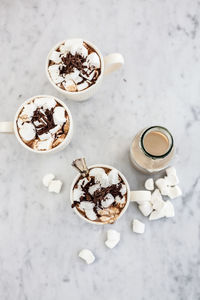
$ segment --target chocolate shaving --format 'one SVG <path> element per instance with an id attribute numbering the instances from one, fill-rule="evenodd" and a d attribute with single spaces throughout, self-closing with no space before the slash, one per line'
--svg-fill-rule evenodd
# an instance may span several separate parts
<path id="1" fill-rule="evenodd" d="M 66 56 L 61 57 L 63 64 L 60 68 L 60 75 L 67 74 L 69 74 L 73 72 L 75 68 L 79 70 L 83 74 L 87 74 L 85 70 L 87 67 L 83 65 L 86 61 L 86 58 L 82 56 L 81 55 L 76 53 L 77 54 L 73 55 L 69 52 Z"/>
<path id="2" fill-rule="evenodd" d="M 45 133 L 49 132 L 49 130 L 54 128 L 56 126 L 53 119 L 53 108 L 49 109 L 46 109 L 43 113 L 40 108 L 37 108 L 34 112 L 33 116 L 32 117 L 31 121 L 34 125 L 36 129 L 36 136 L 41 135 Z M 37 126 L 33 123 L 37 121 L 40 123 L 38 126 Z"/>
<path id="3" fill-rule="evenodd" d="M 84 183 L 82 183 L 81 188 L 84 193 L 84 195 L 80 197 L 80 201 L 81 202 L 73 201 L 72 208 L 78 205 L 83 201 L 88 201 L 94 203 L 95 205 L 93 209 L 97 216 L 98 217 L 100 217 L 99 213 L 98 215 L 98 210 L 103 208 L 102 205 L 102 201 L 105 200 L 107 194 L 110 193 L 114 198 L 117 196 L 119 196 L 121 200 L 123 197 L 123 196 L 120 191 L 122 187 L 122 180 L 117 184 L 112 184 L 111 186 L 105 187 L 107 188 L 102 187 L 94 192 L 94 193 L 92 196 L 89 192 L 89 188 L 95 184 L 95 178 L 93 177 L 91 177 L 89 182 L 84 186 Z M 115 202 L 111 204 L 114 206 L 115 206 L 116 203 Z"/>

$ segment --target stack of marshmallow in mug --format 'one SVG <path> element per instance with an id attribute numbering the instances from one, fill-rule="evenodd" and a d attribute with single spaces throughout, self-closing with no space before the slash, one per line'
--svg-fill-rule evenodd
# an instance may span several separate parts
<path id="1" fill-rule="evenodd" d="M 159 219 L 165 217 L 174 217 L 175 213 L 174 212 L 174 206 L 170 200 L 164 201 L 162 196 L 167 196 L 171 199 L 174 199 L 182 195 L 181 188 L 177 185 L 179 184 L 179 180 L 176 173 L 176 169 L 174 167 L 166 168 L 166 174 L 168 175 L 163 178 L 160 178 L 155 181 L 156 188 L 154 191 L 154 180 L 151 178 L 147 179 L 145 183 L 145 190 L 141 191 L 131 191 L 131 201 L 136 202 L 141 213 L 145 216 L 149 216 L 149 220 L 154 220 Z"/>

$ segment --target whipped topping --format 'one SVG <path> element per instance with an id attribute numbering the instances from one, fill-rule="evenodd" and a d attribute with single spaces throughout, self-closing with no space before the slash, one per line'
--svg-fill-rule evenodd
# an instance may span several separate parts
<path id="1" fill-rule="evenodd" d="M 31 148 L 40 151 L 50 150 L 60 144 L 66 137 L 68 133 L 69 129 L 69 118 L 67 112 L 64 107 L 59 104 L 53 97 L 48 97 L 42 96 L 31 100 L 27 103 L 24 104 L 24 106 L 18 116 L 17 123 L 16 121 L 19 135 L 24 143 Z"/>
<path id="2" fill-rule="evenodd" d="M 61 88 L 70 92 L 76 92 L 84 90 L 96 83 L 98 78 L 101 73 L 101 63 L 100 58 L 96 51 L 85 42 L 81 40 L 68 40 L 62 44 L 55 50 L 52 51 L 49 57 L 49 64 L 48 68 L 49 74 L 54 83 Z"/>
<path id="3" fill-rule="evenodd" d="M 73 202 L 72 207 L 76 207 L 80 213 L 84 215 L 87 219 L 100 222 L 107 223 L 113 223 L 117 218 L 126 204 L 127 198 L 127 190 L 126 186 L 123 181 L 116 169 L 106 169 L 98 167 L 89 170 L 89 174 L 88 178 L 80 177 L 75 186 L 73 190 Z"/>

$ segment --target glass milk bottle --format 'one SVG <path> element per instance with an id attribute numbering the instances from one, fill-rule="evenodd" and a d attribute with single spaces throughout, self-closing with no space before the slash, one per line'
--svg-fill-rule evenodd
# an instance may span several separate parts
<path id="1" fill-rule="evenodd" d="M 174 141 L 172 136 L 170 132 L 165 128 L 161 126 L 151 126 L 153 127 L 146 128 L 139 132 L 134 138 L 131 145 L 130 150 L 130 157 L 133 164 L 136 168 L 145 173 L 151 173 L 158 172 L 164 169 L 168 166 L 174 155 L 175 150 L 174 147 Z"/>

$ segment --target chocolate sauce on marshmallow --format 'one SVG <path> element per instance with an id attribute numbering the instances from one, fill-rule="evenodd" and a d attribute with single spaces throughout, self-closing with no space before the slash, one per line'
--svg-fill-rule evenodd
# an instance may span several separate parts
<path id="1" fill-rule="evenodd" d="M 86 89 L 95 84 L 98 78 L 101 73 L 101 62 L 99 56 L 94 49 L 85 42 L 81 40 L 68 40 L 60 45 L 59 47 L 50 54 L 48 70 L 51 78 L 56 85 L 62 89 L 71 92 L 77 92 Z"/>
<path id="2" fill-rule="evenodd" d="M 27 103 L 23 107 L 18 116 L 17 123 L 17 127 L 19 135 L 21 139 L 26 145 L 35 150 L 40 151 L 45 151 L 54 148 L 60 144 L 66 137 L 68 133 L 70 124 L 69 117 L 65 108 L 52 97 L 42 97 L 42 96 L 31 100 Z"/>
<path id="3" fill-rule="evenodd" d="M 88 176 L 83 176 L 81 175 L 74 187 L 73 194 L 73 201 L 72 208 L 76 207 L 80 213 L 90 220 L 97 222 L 108 223 L 113 223 L 119 216 L 127 201 L 127 190 L 126 186 L 123 181 L 116 169 L 109 169 L 101 167 L 98 167 L 89 169 Z"/>

